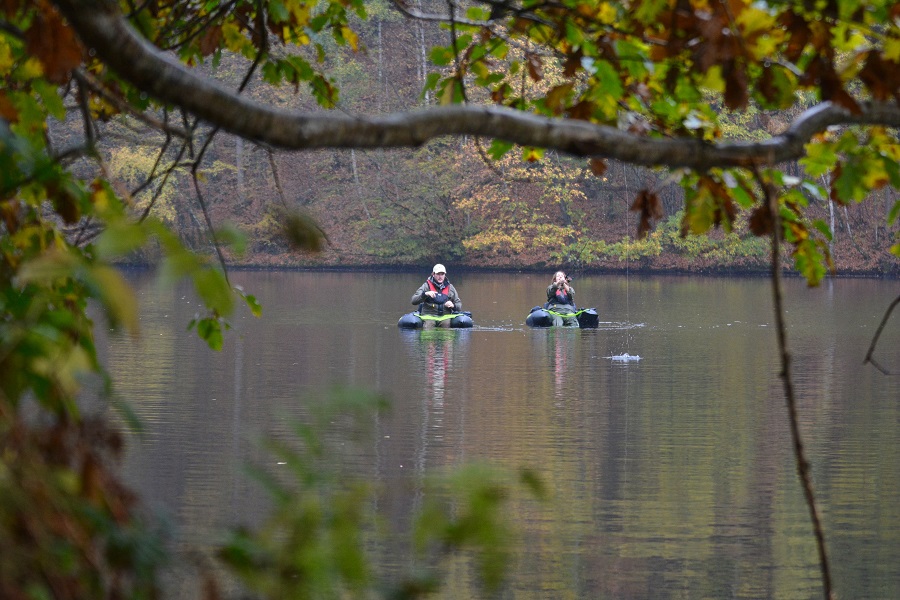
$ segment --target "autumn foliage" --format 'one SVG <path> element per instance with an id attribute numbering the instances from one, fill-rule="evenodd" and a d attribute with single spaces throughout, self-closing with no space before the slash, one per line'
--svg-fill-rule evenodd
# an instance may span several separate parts
<path id="1" fill-rule="evenodd" d="M 158 264 L 164 280 L 188 279 L 207 308 L 190 325 L 211 347 L 220 349 L 236 299 L 259 315 L 256 298 L 228 282 L 227 263 L 285 266 L 421 265 L 438 259 L 460 265 L 501 268 L 765 269 L 768 240 L 788 243 L 790 264 L 813 286 L 838 269 L 897 275 L 900 171 L 900 6 L 887 0 L 798 2 L 671 0 L 454 3 L 344 0 L 219 1 L 5 0 L 0 5 L 0 387 L 0 596 L 7 597 L 153 597 L 158 555 L 135 550 L 156 547 L 111 468 L 118 452 L 118 437 L 80 415 L 77 398 L 86 375 L 104 384 L 86 306 L 97 301 L 114 328 L 137 334 L 137 301 L 113 264 L 137 260 Z M 39 428 L 22 418 L 25 401 L 34 402 L 42 417 Z"/>

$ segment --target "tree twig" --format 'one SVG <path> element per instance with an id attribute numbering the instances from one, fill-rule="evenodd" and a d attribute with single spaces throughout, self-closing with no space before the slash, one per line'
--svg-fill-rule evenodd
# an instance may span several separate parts
<path id="1" fill-rule="evenodd" d="M 879 338 L 884 328 L 888 321 L 893 310 L 900 302 L 900 296 L 898 296 L 888 307 L 883 317 L 873 338 L 864 360 L 863 364 L 870 363 L 877 369 L 886 375 L 891 375 L 892 373 L 884 368 L 874 359 L 873 355 Z"/>
<path id="2" fill-rule="evenodd" d="M 829 564 L 824 533 L 811 479 L 809 462 L 806 458 L 799 423 L 796 399 L 791 372 L 791 357 L 787 347 L 786 330 L 784 315 L 780 249 L 782 232 L 778 198 L 771 184 L 764 180 L 760 172 L 755 170 L 756 178 L 762 189 L 765 201 L 771 214 L 772 222 L 771 239 L 772 243 L 771 270 L 772 291 L 781 369 L 780 376 L 782 380 L 788 412 L 794 455 L 798 474 L 810 515 L 816 540 L 825 600 L 834 600 Z"/>
<path id="3" fill-rule="evenodd" d="M 173 136 L 184 138 L 191 134 L 180 128 L 174 127 L 150 114 L 135 110 L 132 106 L 109 90 L 90 73 L 80 69 L 73 70 L 73 76 L 81 85 L 90 89 L 123 113 L 128 114 L 151 128 L 164 132 L 168 136 Z"/>

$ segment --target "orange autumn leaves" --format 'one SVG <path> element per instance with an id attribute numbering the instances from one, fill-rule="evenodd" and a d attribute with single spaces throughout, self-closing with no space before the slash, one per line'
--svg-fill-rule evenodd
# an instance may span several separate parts
<path id="1" fill-rule="evenodd" d="M 41 1 L 36 4 L 37 10 L 29 28 L 24 32 L 27 53 L 38 59 L 42 66 L 46 79 L 52 83 L 63 85 L 68 81 L 72 70 L 79 66 L 83 59 L 83 48 L 71 28 L 67 26 L 55 8 L 47 2 Z M 5 8 L 8 14 L 11 6 L 20 3 L 6 2 Z"/>

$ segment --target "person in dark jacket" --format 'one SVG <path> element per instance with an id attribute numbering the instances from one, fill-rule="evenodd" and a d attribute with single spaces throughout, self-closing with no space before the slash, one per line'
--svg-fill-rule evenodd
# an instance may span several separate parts
<path id="1" fill-rule="evenodd" d="M 436 264 L 433 268 L 431 276 L 427 280 L 412 296 L 411 303 L 415 305 L 420 305 L 419 312 L 423 314 L 440 315 L 462 312 L 462 303 L 456 290 L 446 277 L 446 268 L 441 264 Z M 436 326 L 451 327 L 451 319 L 446 319 L 441 321 L 424 320 L 423 328 L 430 328 Z"/>
<path id="2" fill-rule="evenodd" d="M 553 326 L 579 327 L 578 319 L 573 314 L 577 311 L 574 298 L 575 296 L 574 288 L 569 285 L 569 279 L 563 271 L 558 271 L 554 275 L 551 283 L 547 290 L 547 303 L 544 307 L 557 313 L 570 314 L 574 316 L 566 317 L 552 314 L 553 322 Z"/>

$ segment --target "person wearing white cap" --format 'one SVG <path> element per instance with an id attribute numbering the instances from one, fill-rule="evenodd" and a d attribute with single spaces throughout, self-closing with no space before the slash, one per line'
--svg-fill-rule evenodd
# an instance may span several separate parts
<path id="1" fill-rule="evenodd" d="M 445 266 L 439 263 L 433 267 L 431 276 L 427 280 L 412 296 L 412 304 L 419 305 L 419 312 L 423 314 L 439 315 L 462 312 L 462 303 L 454 286 L 447 279 Z M 428 328 L 436 326 L 451 327 L 451 322 L 449 318 L 441 321 L 425 320 L 422 328 Z"/>

